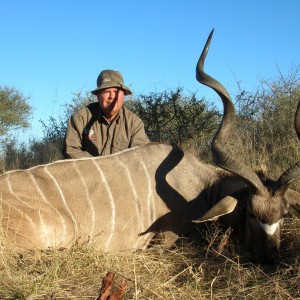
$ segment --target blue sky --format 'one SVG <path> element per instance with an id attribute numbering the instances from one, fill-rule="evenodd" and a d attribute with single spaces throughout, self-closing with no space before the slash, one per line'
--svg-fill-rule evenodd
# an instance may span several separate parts
<path id="1" fill-rule="evenodd" d="M 300 45 L 299 22 L 300 1 L 296 0 L 281 1 L 277 0 L 226 0 L 205 1 L 199 0 L 184 1 L 164 0 L 126 0 L 104 1 L 98 0 L 72 1 L 11 0 L 1 1 L 0 12 L 1 19 L 0 34 L 0 85 L 15 86 L 26 96 L 30 97 L 29 103 L 33 107 L 32 128 L 23 135 L 41 136 L 41 126 L 38 120 L 42 119 L 47 122 L 50 116 L 57 116 L 63 112 L 62 104 L 70 102 L 73 93 L 93 89 L 99 72 L 104 69 L 115 69 L 123 72 L 125 83 L 131 87 L 135 95 L 146 94 L 152 91 L 161 91 L 184 87 L 187 92 L 197 92 L 200 97 L 206 97 L 218 104 L 218 97 L 211 93 L 208 88 L 200 85 L 195 78 L 195 66 L 203 46 L 210 31 L 214 28 L 215 32 L 205 66 L 206 71 L 223 83 L 233 96 L 237 91 L 237 81 L 250 90 L 256 88 L 260 78 L 269 79 L 276 78 L 279 69 L 284 74 L 300 63 Z"/>

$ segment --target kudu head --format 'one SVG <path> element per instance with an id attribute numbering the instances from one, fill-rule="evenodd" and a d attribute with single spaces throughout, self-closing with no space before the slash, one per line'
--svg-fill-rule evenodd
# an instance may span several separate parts
<path id="1" fill-rule="evenodd" d="M 213 89 L 222 99 L 224 110 L 222 121 L 219 128 L 212 141 L 211 149 L 214 162 L 220 167 L 242 178 L 247 184 L 250 190 L 245 197 L 247 199 L 236 199 L 239 201 L 247 201 L 246 222 L 244 236 L 249 252 L 255 261 L 263 263 L 272 263 L 279 248 L 282 228 L 283 220 L 289 209 L 289 206 L 295 204 L 297 200 L 292 201 L 293 196 L 288 194 L 292 192 L 288 188 L 291 183 L 300 177 L 300 162 L 298 162 L 283 173 L 276 181 L 260 179 L 256 173 L 224 150 L 224 146 L 230 137 L 231 130 L 235 123 L 235 109 L 227 90 L 216 80 L 204 72 L 204 63 L 213 33 L 213 30 L 209 36 L 199 59 L 196 69 L 196 77 L 199 82 Z M 300 138 L 300 105 L 299 103 L 295 118 L 295 130 Z"/>

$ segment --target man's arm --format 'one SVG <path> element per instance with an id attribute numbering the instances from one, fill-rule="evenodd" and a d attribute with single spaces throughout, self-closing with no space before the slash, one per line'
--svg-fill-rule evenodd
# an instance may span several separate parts
<path id="1" fill-rule="evenodd" d="M 140 118 L 136 118 L 134 122 L 133 130 L 132 131 L 133 133 L 131 137 L 130 143 L 130 147 L 132 147 L 141 145 L 146 144 L 150 142 L 148 137 L 145 131 L 144 124 Z"/>
<path id="2" fill-rule="evenodd" d="M 69 158 L 74 159 L 86 157 L 91 157 L 93 156 L 86 151 L 83 151 L 82 140 L 83 142 L 83 127 L 84 129 L 83 119 L 75 115 L 76 116 L 71 116 L 71 117 L 68 122 L 68 126 L 66 132 L 65 138 L 64 140 L 62 153 L 65 158 Z"/>

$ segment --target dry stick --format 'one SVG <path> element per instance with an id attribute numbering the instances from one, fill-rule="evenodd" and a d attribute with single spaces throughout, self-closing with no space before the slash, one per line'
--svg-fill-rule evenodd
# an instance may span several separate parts
<path id="1" fill-rule="evenodd" d="M 136 272 L 135 261 L 134 263 L 134 267 L 133 269 L 134 273 L 134 277 L 135 293 L 135 300 L 140 300 L 137 298 L 138 292 L 138 288 Z M 156 296 L 161 299 L 165 299 L 166 298 L 160 295 L 152 289 L 149 288 L 145 286 L 141 283 L 139 285 L 145 290 L 149 291 L 150 292 Z M 132 283 L 132 279 L 128 278 L 121 274 L 116 272 L 115 274 L 121 276 L 127 280 L 128 282 L 131 281 Z"/>
<path id="2" fill-rule="evenodd" d="M 164 299 L 166 298 L 160 295 L 152 289 L 151 289 L 147 287 L 142 284 L 139 284 L 142 288 L 150 292 L 156 296 L 157 297 L 161 299 L 162 299 L 166 300 Z M 138 300 L 137 295 L 137 284 L 135 280 L 136 287 L 135 285 L 135 299 Z M 135 269 L 134 267 L 134 271 L 135 273 Z"/>
<path id="3" fill-rule="evenodd" d="M 135 292 L 135 300 L 138 300 L 137 296 L 138 294 L 138 289 L 136 270 L 136 265 L 135 260 L 134 261 L 133 270 L 134 274 L 134 278 Z M 163 297 L 156 292 L 152 289 L 149 288 L 145 286 L 141 283 L 139 284 L 143 289 L 147 290 L 153 294 L 160 299 L 165 299 L 165 297 Z M 134 255 L 134 259 L 135 259 L 136 255 L 135 257 Z"/>
<path id="4" fill-rule="evenodd" d="M 174 276 L 162 285 L 163 288 L 165 286 L 174 280 L 179 276 L 184 273 L 188 270 L 192 270 L 192 266 L 190 266 L 188 267 L 179 273 Z"/>
<path id="5" fill-rule="evenodd" d="M 137 287 L 137 283 L 136 268 L 136 257 L 134 254 L 134 271 L 133 269 L 134 273 L 134 278 L 135 292 L 135 299 L 138 300 L 137 297 L 138 292 Z"/>
<path id="6" fill-rule="evenodd" d="M 211 249 L 218 255 L 224 258 L 228 261 L 237 266 L 239 269 L 240 271 L 240 263 L 238 263 L 228 257 L 214 249 L 214 248 Z"/>
<path id="7" fill-rule="evenodd" d="M 161 299 L 162 299 L 166 300 L 164 299 L 166 298 L 160 295 L 156 292 L 153 290 L 146 287 L 142 287 L 144 288 L 155 295 L 156 296 Z"/>
<path id="8" fill-rule="evenodd" d="M 215 281 L 218 277 L 219 272 L 221 271 L 219 270 L 218 269 L 217 276 L 215 276 L 215 277 L 212 281 L 210 286 L 211 288 L 210 295 L 211 293 L 211 300 L 213 299 L 213 288 L 212 288 Z"/>

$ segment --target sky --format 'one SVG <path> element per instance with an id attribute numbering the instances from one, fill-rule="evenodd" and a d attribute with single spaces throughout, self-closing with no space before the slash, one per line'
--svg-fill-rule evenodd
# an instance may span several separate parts
<path id="1" fill-rule="evenodd" d="M 195 67 L 206 40 L 211 30 L 215 30 L 205 65 L 205 71 L 214 77 L 224 85 L 232 96 L 238 91 L 237 83 L 249 90 L 256 90 L 261 78 L 268 79 L 276 78 L 279 69 L 284 75 L 300 63 L 300 21 L 299 17 L 300 1 L 296 0 L 216 0 L 212 1 L 194 0 L 126 0 L 105 1 L 101 0 L 53 0 L 49 1 L 33 0 L 0 0 L 0 85 L 18 88 L 28 100 L 33 109 L 30 129 L 19 134 L 21 139 L 28 136 L 40 137 L 42 133 L 41 119 L 47 123 L 50 116 L 57 117 L 63 113 L 63 104 L 70 103 L 74 93 L 89 91 L 96 87 L 96 79 L 101 70 L 112 69 L 120 71 L 124 77 L 125 84 L 131 88 L 135 96 L 174 89 L 182 86 L 188 95 L 192 91 L 219 105 L 218 96 L 197 82 L 195 76 Z"/>

